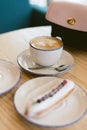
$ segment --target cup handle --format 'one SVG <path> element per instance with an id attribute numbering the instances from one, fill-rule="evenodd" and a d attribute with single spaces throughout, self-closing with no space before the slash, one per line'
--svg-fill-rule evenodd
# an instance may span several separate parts
<path id="1" fill-rule="evenodd" d="M 57 36 L 56 38 L 62 41 L 62 38 Z"/>

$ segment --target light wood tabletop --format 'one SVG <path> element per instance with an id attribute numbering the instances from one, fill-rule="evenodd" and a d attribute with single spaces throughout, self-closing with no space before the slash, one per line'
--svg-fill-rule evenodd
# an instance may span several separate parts
<path id="1" fill-rule="evenodd" d="M 3 59 L 11 62 L 18 66 L 17 60 L 17 56 L 24 50 L 29 48 L 29 41 L 33 38 L 37 36 L 47 35 L 50 36 L 51 28 L 50 26 L 43 26 L 41 27 L 27 28 L 10 32 L 6 33 L 0 35 L 0 59 Z M 44 128 L 36 126 L 24 120 L 16 111 L 14 107 L 14 103 L 13 100 L 14 94 L 16 91 L 20 86 L 21 85 L 28 80 L 37 77 L 29 73 L 27 73 L 23 71 L 21 71 L 21 77 L 20 82 L 16 85 L 14 89 L 13 89 L 7 93 L 1 96 L 0 97 L 0 130 L 10 130 L 8 129 L 15 130 L 44 130 L 51 129 L 49 128 Z M 87 51 L 80 50 L 71 48 L 63 48 L 66 50 L 73 56 L 75 63 L 73 68 L 68 72 L 64 74 L 58 77 L 67 78 L 71 80 L 72 80 L 81 87 L 87 92 Z M 55 129 L 57 130 L 61 129 L 62 130 L 87 130 L 87 113 L 83 118 L 74 124 L 63 128 L 51 128 L 53 130 Z"/>

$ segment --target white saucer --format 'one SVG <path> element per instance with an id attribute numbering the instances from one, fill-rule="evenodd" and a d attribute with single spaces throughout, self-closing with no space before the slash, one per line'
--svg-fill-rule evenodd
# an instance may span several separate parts
<path id="1" fill-rule="evenodd" d="M 38 91 L 39 90 L 44 91 L 44 88 L 51 87 L 56 83 L 60 84 L 60 83 L 63 79 L 55 77 L 47 76 L 49 77 L 45 76 L 47 77 L 41 77 L 30 80 L 21 85 L 16 92 L 14 96 L 14 104 L 17 111 L 22 117 L 30 123 L 31 123 L 38 126 L 52 128 L 63 127 L 74 124 L 75 123 L 78 121 L 86 114 L 87 110 L 87 95 L 85 91 L 82 88 L 75 84 L 75 90 L 60 106 L 56 107 L 57 108 L 53 110 L 44 116 L 39 118 L 32 118 L 24 114 L 29 103 L 29 100 L 30 102 L 33 96 L 33 98 L 37 95 Z"/>
<path id="2" fill-rule="evenodd" d="M 9 91 L 16 86 L 20 79 L 20 71 L 18 67 L 12 63 L 8 61 L 2 60 L 0 60 L 0 96 L 3 94 L 7 93 Z"/>
<path id="3" fill-rule="evenodd" d="M 67 72 L 71 69 L 74 64 L 74 60 L 71 54 L 64 50 L 63 49 L 63 53 L 61 59 L 58 61 L 60 62 L 58 62 L 54 65 L 53 66 L 53 67 L 57 67 L 61 65 L 68 65 L 69 63 L 70 67 L 69 68 L 60 72 L 56 71 L 58 70 L 51 69 L 47 68 L 49 69 L 32 70 L 28 68 L 38 67 L 40 65 L 35 64 L 35 62 L 33 61 L 31 56 L 29 50 L 26 50 L 24 51 L 20 54 L 19 55 L 17 58 L 17 61 L 21 68 L 27 71 L 28 72 L 33 73 L 31 74 L 44 75 L 50 76 L 52 75 L 56 76 L 54 75 L 59 75 L 63 74 Z"/>

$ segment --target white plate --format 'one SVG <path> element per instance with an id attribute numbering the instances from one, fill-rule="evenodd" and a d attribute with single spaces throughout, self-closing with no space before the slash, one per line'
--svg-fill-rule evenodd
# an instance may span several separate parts
<path id="1" fill-rule="evenodd" d="M 37 67 L 39 66 L 36 64 L 35 63 L 32 59 L 31 55 L 30 54 L 29 50 L 26 50 L 24 51 L 18 56 L 17 61 L 21 68 L 22 66 L 22 69 L 27 70 L 25 71 L 29 72 L 33 74 L 42 75 L 48 75 L 46 76 L 55 75 L 53 76 L 58 75 L 59 75 L 63 74 L 67 72 L 71 69 L 74 64 L 74 60 L 71 54 L 64 50 L 63 49 L 63 53 L 61 59 L 58 61 L 60 62 L 58 62 L 54 65 L 53 66 L 53 67 L 57 67 L 64 64 L 64 65 L 68 65 L 69 63 L 70 67 L 69 68 L 60 72 L 57 71 L 53 69 L 47 68 L 49 69 L 32 70 L 28 68 Z"/>
<path id="2" fill-rule="evenodd" d="M 20 79 L 20 71 L 18 67 L 12 63 L 8 61 L 2 60 L 0 60 L 0 96 L 3 94 L 7 93 L 9 91 L 16 86 Z"/>
<path id="3" fill-rule="evenodd" d="M 76 123 L 78 121 L 86 114 L 87 110 L 87 95 L 85 91 L 82 88 L 75 84 L 75 90 L 60 106 L 56 107 L 57 108 L 53 110 L 44 116 L 39 118 L 32 118 L 24 114 L 28 105 L 29 101 L 33 98 L 35 97 L 38 92 L 38 90 L 41 90 L 42 93 L 46 87 L 50 87 L 56 83 L 60 84 L 60 83 L 63 79 L 55 77 L 47 76 L 49 77 L 45 76 L 47 77 L 41 77 L 30 80 L 26 82 L 22 85 L 19 88 L 16 92 L 14 96 L 14 104 L 17 111 L 24 119 L 33 124 L 38 126 L 45 127 L 54 128 L 59 127 L 57 128 L 67 126 Z"/>

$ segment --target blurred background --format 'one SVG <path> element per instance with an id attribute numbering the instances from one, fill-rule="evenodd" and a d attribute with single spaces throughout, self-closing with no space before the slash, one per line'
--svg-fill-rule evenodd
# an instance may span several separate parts
<path id="1" fill-rule="evenodd" d="M 30 0 L 30 4 L 35 5 L 37 5 L 43 7 L 48 7 L 50 2 L 52 1 L 50 0 Z"/>
<path id="2" fill-rule="evenodd" d="M 52 0 L 0 0 L 0 34 L 3 33 L 11 31 L 18 29 L 29 27 L 39 26 L 48 25 L 49 25 L 49 22 L 45 19 L 45 15 L 49 5 L 51 1 Z"/>

